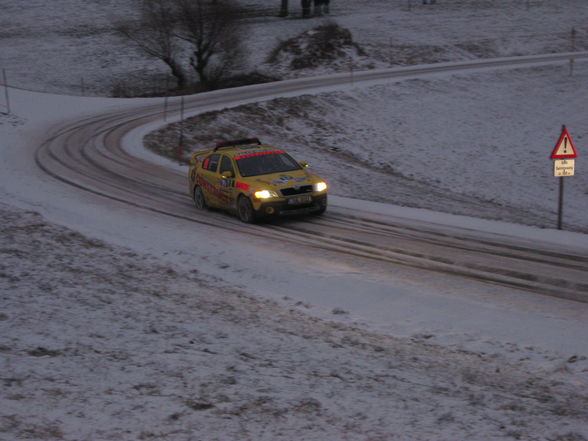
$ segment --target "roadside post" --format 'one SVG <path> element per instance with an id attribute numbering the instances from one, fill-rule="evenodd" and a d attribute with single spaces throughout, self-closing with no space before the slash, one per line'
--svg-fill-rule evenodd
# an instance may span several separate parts
<path id="1" fill-rule="evenodd" d="M 5 96 L 6 106 L 7 112 L 5 113 L 9 114 L 11 113 L 10 102 L 8 88 L 7 80 L 6 71 L 5 69 L 2 69 L 3 83 L 5 91 Z"/>
<path id="2" fill-rule="evenodd" d="M 573 76 L 574 66 L 575 59 L 572 56 L 569 60 L 569 76 Z"/>
<path id="3" fill-rule="evenodd" d="M 165 84 L 165 90 L 163 115 L 163 119 L 165 123 L 167 120 L 168 101 L 169 91 L 169 85 L 168 81 L 169 81 L 168 77 L 166 75 Z"/>
<path id="4" fill-rule="evenodd" d="M 564 194 L 564 178 L 567 177 L 574 176 L 575 172 L 575 160 L 578 156 L 578 155 L 570 135 L 564 124 L 562 126 L 562 132 L 551 155 L 551 159 L 554 160 L 554 176 L 559 178 L 558 220 L 557 225 L 558 230 L 562 229 L 563 202 Z"/>
<path id="5" fill-rule="evenodd" d="M 182 96 L 180 100 L 180 130 L 178 147 L 177 151 L 178 161 L 179 165 L 182 165 L 183 150 L 184 138 L 184 97 Z"/>

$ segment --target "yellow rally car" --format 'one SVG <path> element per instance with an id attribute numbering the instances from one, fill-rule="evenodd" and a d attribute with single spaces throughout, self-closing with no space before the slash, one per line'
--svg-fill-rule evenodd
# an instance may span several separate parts
<path id="1" fill-rule="evenodd" d="M 234 141 L 220 142 L 212 149 L 196 152 L 192 156 L 189 171 L 189 193 L 198 209 L 209 207 L 221 208 L 236 213 L 241 221 L 251 223 L 264 216 L 303 212 L 318 214 L 324 213 L 327 207 L 327 184 L 317 176 L 306 170 L 307 164 L 297 162 L 282 149 L 262 144 L 256 137 Z"/>

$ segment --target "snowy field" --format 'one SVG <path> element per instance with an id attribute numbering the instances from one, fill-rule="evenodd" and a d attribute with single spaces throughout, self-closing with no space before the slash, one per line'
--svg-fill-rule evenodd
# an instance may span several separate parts
<path id="1" fill-rule="evenodd" d="M 11 89 L 13 114 L 0 117 L 0 440 L 326 441 L 588 440 L 588 305 L 402 268 L 376 269 L 334 260 L 328 255 L 297 256 L 258 240 L 236 245 L 237 233 L 192 227 L 163 216 L 154 216 L 71 189 L 42 174 L 32 160 L 35 147 L 57 123 L 133 106 L 138 101 L 37 94 Z M 195 145 L 234 135 L 252 134 L 287 148 L 329 179 L 334 195 L 356 197 L 362 209 L 477 230 L 556 244 L 566 252 L 587 253 L 588 175 L 582 172 L 587 139 L 588 63 L 583 62 L 570 77 L 567 65 L 443 76 L 365 87 L 351 84 L 340 91 L 271 101 L 199 116 L 189 134 Z M 576 28 L 576 49 L 588 50 L 588 6 L 585 0 L 438 0 L 434 7 L 412 0 L 332 0 L 332 15 L 367 50 L 373 67 L 571 50 L 570 29 Z M 148 84 L 165 80 L 165 70 L 124 47 L 111 33 L 110 23 L 132 13 L 126 1 L 98 0 L 0 1 L 0 68 L 6 68 L 10 85 L 72 95 L 86 95 L 108 95 L 114 86 L 133 78 Z M 548 156 L 565 122 L 580 153 L 577 176 L 569 179 L 565 221 L 575 234 L 474 218 L 486 218 L 550 228 L 555 223 L 556 186 Z M 268 1 L 248 1 L 264 15 L 249 18 L 255 30 L 250 41 L 251 68 L 285 70 L 265 64 L 266 53 L 278 41 L 298 34 L 323 20 L 278 19 L 268 12 Z M 348 67 L 343 63 L 293 75 L 312 75 Z M 353 199 L 332 198 L 337 210 L 354 205 Z M 405 207 L 418 207 L 476 217 L 459 217 Z M 366 59 L 356 60 L 354 68 L 365 68 Z M 176 126 L 161 135 L 174 139 Z M 402 205 L 386 207 L 366 200 Z"/>
<path id="2" fill-rule="evenodd" d="M 355 68 L 378 67 L 491 57 L 546 53 L 588 49 L 588 7 L 585 0 L 440 0 L 434 5 L 422 5 L 421 0 L 332 0 L 330 18 L 351 31 L 355 41 L 364 47 L 371 61 L 353 60 Z M 125 45 L 112 31 L 113 23 L 135 17 L 131 0 L 28 0 L 24 3 L 18 0 L 0 0 L 0 68 L 6 69 L 9 82 L 16 86 L 35 90 L 90 95 L 109 95 L 117 87 L 133 89 L 137 83 L 160 89 L 170 77 L 163 63 L 148 59 Z M 323 23 L 325 18 L 300 19 L 300 1 L 291 1 L 291 17 L 285 20 L 278 18 L 280 0 L 240 0 L 246 9 L 250 26 L 247 40 L 249 69 L 288 76 L 292 76 L 280 66 L 267 65 L 266 59 L 277 43 Z M 348 70 L 348 59 L 341 63 L 308 72 L 298 72 L 294 75 L 312 75 L 319 71 Z M 575 28 L 575 39 L 571 38 L 571 28 Z"/>
<path id="3" fill-rule="evenodd" d="M 498 353 L 474 352 L 446 348 L 429 342 L 433 336 L 425 334 L 403 338 L 371 333 L 351 325 L 311 318 L 298 306 L 284 308 L 273 302 L 252 297 L 196 269 L 184 270 L 152 256 L 115 246 L 49 223 L 39 215 L 0 203 L 0 299 L 2 306 L 0 313 L 0 437 L 1 441 L 28 440 L 268 440 L 378 440 L 531 440 L 582 441 L 587 439 L 586 357 L 578 354 L 562 360 L 548 356 L 542 368 L 523 359 L 514 362 Z M 515 343 L 505 343 L 504 352 L 520 353 Z M 526 349 L 532 357 L 544 358 L 537 348 Z"/>

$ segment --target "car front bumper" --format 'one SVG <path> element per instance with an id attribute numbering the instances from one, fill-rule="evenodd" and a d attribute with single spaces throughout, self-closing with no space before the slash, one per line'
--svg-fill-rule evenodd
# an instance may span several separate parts
<path id="1" fill-rule="evenodd" d="M 277 201 L 261 202 L 258 209 L 255 205 L 254 207 L 258 214 L 267 216 L 276 215 L 300 214 L 324 211 L 327 205 L 327 194 L 320 194 L 318 195 L 311 195 L 310 201 L 308 202 L 301 203 L 294 198 L 285 198 Z"/>

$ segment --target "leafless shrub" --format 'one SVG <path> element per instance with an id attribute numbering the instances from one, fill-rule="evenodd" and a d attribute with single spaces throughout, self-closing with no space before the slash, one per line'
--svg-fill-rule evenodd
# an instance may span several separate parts
<path id="1" fill-rule="evenodd" d="M 290 68 L 295 69 L 313 68 L 323 64 L 328 63 L 347 55 L 345 49 L 354 49 L 358 55 L 365 55 L 364 51 L 358 44 L 354 43 L 351 32 L 347 29 L 340 26 L 334 22 L 329 22 L 305 32 L 297 36 L 281 42 L 273 49 L 268 58 L 268 62 L 273 63 L 277 63 L 282 55 L 286 55 L 291 57 Z"/>
<path id="2" fill-rule="evenodd" d="M 51 357 L 55 357 L 61 355 L 61 351 L 57 350 L 50 350 L 43 347 L 38 347 L 34 349 L 27 352 L 29 356 L 40 357 L 47 356 Z"/>
<path id="3" fill-rule="evenodd" d="M 467 398 L 468 398 L 468 401 L 471 406 L 481 406 L 485 405 L 486 400 L 484 394 L 480 393 L 478 394 L 474 393 L 470 393 Z"/>
<path id="4" fill-rule="evenodd" d="M 139 22 L 119 22 L 115 27 L 116 32 L 124 38 L 134 44 L 140 51 L 149 56 L 163 61 L 171 70 L 172 75 L 176 78 L 178 88 L 184 88 L 188 82 L 180 61 L 181 47 L 176 37 L 177 15 L 177 0 L 137 0 L 141 15 Z"/>
<path id="5" fill-rule="evenodd" d="M 170 69 L 177 82 L 178 89 L 185 91 L 190 84 L 190 75 L 185 68 L 192 67 L 203 89 L 216 88 L 221 81 L 244 65 L 245 55 L 243 43 L 246 35 L 243 19 L 243 11 L 234 0 L 135 0 L 141 18 L 137 21 L 125 21 L 116 23 L 115 31 L 126 40 L 130 42 L 141 52 L 150 57 L 163 61 Z M 120 87 L 112 93 L 119 96 L 129 95 L 125 89 Z"/>
<path id="6" fill-rule="evenodd" d="M 233 0 L 176 0 L 180 11 L 179 22 L 179 31 L 176 35 L 183 40 L 191 44 L 191 52 L 190 63 L 205 88 L 215 88 L 220 80 L 242 65 L 244 58 L 243 42 L 245 29 L 241 20 L 242 10 Z"/>
<path id="7" fill-rule="evenodd" d="M 201 411 L 208 410 L 214 408 L 213 404 L 206 401 L 194 400 L 187 400 L 186 402 L 185 400 L 185 405 L 195 411 Z"/>
<path id="8" fill-rule="evenodd" d="M 578 433 L 574 432 L 568 432 L 570 433 L 559 435 L 557 435 L 553 438 L 548 438 L 548 441 L 587 441 L 587 439 L 582 435 Z"/>
<path id="9" fill-rule="evenodd" d="M 52 439 L 63 439 L 64 435 L 60 428 L 56 424 L 52 423 L 46 424 L 27 424 L 22 430 L 22 435 L 27 438 L 32 439 L 39 439 L 43 440 Z"/>
<path id="10" fill-rule="evenodd" d="M 437 423 L 441 424 L 446 423 L 451 423 L 455 422 L 455 417 L 452 412 L 447 412 L 443 414 L 437 419 Z"/>

